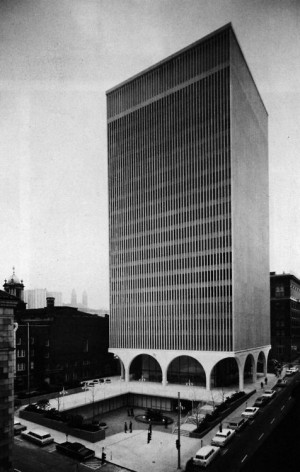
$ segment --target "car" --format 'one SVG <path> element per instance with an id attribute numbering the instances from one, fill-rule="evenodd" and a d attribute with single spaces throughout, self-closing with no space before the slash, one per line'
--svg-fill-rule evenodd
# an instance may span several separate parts
<path id="1" fill-rule="evenodd" d="M 107 424 L 105 422 L 101 422 L 97 420 L 93 420 L 92 423 L 92 425 L 97 426 L 99 429 L 103 430 L 108 428 Z"/>
<path id="2" fill-rule="evenodd" d="M 14 435 L 17 435 L 21 433 L 21 432 L 26 430 L 27 428 L 28 427 L 15 420 L 14 423 Z"/>
<path id="3" fill-rule="evenodd" d="M 82 444 L 77 442 L 72 443 L 67 441 L 68 442 L 61 443 L 56 445 L 56 450 L 60 453 L 66 455 L 75 459 L 81 462 L 82 462 L 89 459 L 94 457 L 96 453 L 92 450 L 87 448 Z"/>
<path id="4" fill-rule="evenodd" d="M 105 379 L 105 383 L 111 383 L 111 379 L 107 378 Z"/>
<path id="5" fill-rule="evenodd" d="M 246 417 L 235 417 L 228 421 L 228 428 L 237 431 L 237 432 L 243 429 L 248 423 L 249 419 Z"/>
<path id="6" fill-rule="evenodd" d="M 259 412 L 259 408 L 257 407 L 251 406 L 253 407 L 247 407 L 243 413 L 242 412 L 242 416 L 246 417 L 251 418 L 255 417 Z"/>
<path id="7" fill-rule="evenodd" d="M 54 438 L 46 431 L 38 429 L 34 429 L 34 430 L 25 431 L 21 432 L 21 436 L 25 439 L 41 446 L 43 446 L 54 442 Z"/>
<path id="8" fill-rule="evenodd" d="M 287 381 L 286 379 L 279 379 L 276 384 L 275 387 L 279 387 L 282 388 L 286 387 L 288 382 Z"/>
<path id="9" fill-rule="evenodd" d="M 298 368 L 294 366 L 292 367 L 290 367 L 289 370 L 294 371 L 292 372 L 296 373 L 298 372 Z"/>
<path id="10" fill-rule="evenodd" d="M 236 433 L 237 432 L 233 429 L 226 428 L 222 428 L 222 430 L 219 430 L 216 434 L 212 439 L 211 441 L 211 445 L 221 447 L 225 446 L 234 436 Z"/>
<path id="11" fill-rule="evenodd" d="M 295 368 L 288 368 L 290 369 L 286 369 L 285 375 L 287 376 L 291 376 L 295 375 L 298 370 L 299 369 L 295 370 L 293 369 Z"/>
<path id="12" fill-rule="evenodd" d="M 270 400 L 276 396 L 276 391 L 274 390 L 268 389 L 270 390 L 265 390 L 263 394 L 263 398 L 264 397 Z"/>
<path id="13" fill-rule="evenodd" d="M 268 396 L 262 396 L 257 398 L 254 404 L 254 407 L 262 407 L 268 404 L 270 399 Z"/>
<path id="14" fill-rule="evenodd" d="M 193 458 L 193 462 L 197 465 L 204 466 L 202 467 L 207 467 L 215 458 L 220 452 L 220 448 L 214 446 L 206 445 L 199 449 Z"/>
<path id="15" fill-rule="evenodd" d="M 101 378 L 99 379 L 100 383 L 105 383 L 105 379 Z"/>

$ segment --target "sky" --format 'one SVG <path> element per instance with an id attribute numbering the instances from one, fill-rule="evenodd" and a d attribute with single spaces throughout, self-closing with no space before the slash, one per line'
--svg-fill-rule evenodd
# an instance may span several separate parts
<path id="1" fill-rule="evenodd" d="M 291 272 L 300 277 L 300 4 L 297 0 L 8 0 L 0 0 L 0 159 L 2 170 L 0 174 L 0 283 L 11 275 L 13 265 L 17 276 L 24 281 L 25 289 L 46 288 L 50 291 L 62 291 L 64 303 L 69 303 L 73 287 L 80 303 L 83 290 L 87 290 L 89 307 L 109 309 L 108 203 L 106 121 L 106 90 L 225 25 L 231 22 L 269 115 L 270 271 Z"/>

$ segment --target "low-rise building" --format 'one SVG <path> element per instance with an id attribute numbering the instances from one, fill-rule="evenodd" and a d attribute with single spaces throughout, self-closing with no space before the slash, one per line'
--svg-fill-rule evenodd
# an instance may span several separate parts
<path id="1" fill-rule="evenodd" d="M 18 329 L 16 335 L 16 389 L 28 391 L 37 388 L 44 388 L 48 386 L 75 386 L 79 381 L 107 375 L 114 373 L 114 360 L 113 355 L 108 353 L 108 316 L 102 317 L 82 312 L 76 308 L 63 306 L 55 307 L 53 297 L 47 297 L 47 307 L 39 309 L 28 309 L 18 313 L 16 320 L 18 324 Z"/>

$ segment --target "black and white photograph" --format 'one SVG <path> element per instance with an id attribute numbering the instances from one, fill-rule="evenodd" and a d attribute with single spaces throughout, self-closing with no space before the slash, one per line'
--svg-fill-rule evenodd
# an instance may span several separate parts
<path id="1" fill-rule="evenodd" d="M 0 280 L 0 472 L 83 472 L 104 470 L 108 472 L 202 472 L 298 472 L 300 468 L 300 163 L 300 6 L 299 0 L 0 0 L 0 212 Z"/>

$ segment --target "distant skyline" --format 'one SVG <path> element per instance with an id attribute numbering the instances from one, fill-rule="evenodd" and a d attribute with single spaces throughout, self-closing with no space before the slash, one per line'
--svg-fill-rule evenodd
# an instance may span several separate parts
<path id="1" fill-rule="evenodd" d="M 45 287 L 51 291 L 61 291 L 65 302 L 70 300 L 73 287 L 79 295 L 86 289 L 90 308 L 109 308 L 108 269 L 108 219 L 105 91 L 226 24 L 231 22 L 269 115 L 270 223 L 270 271 L 291 272 L 300 277 L 300 214 L 299 210 L 300 196 L 299 180 L 300 174 L 300 1 L 287 0 L 102 0 L 0 0 L 0 131 L 1 135 L 0 220 L 1 249 L 0 282 L 11 275 L 13 266 L 18 277 L 22 278 L 26 289 Z"/>

